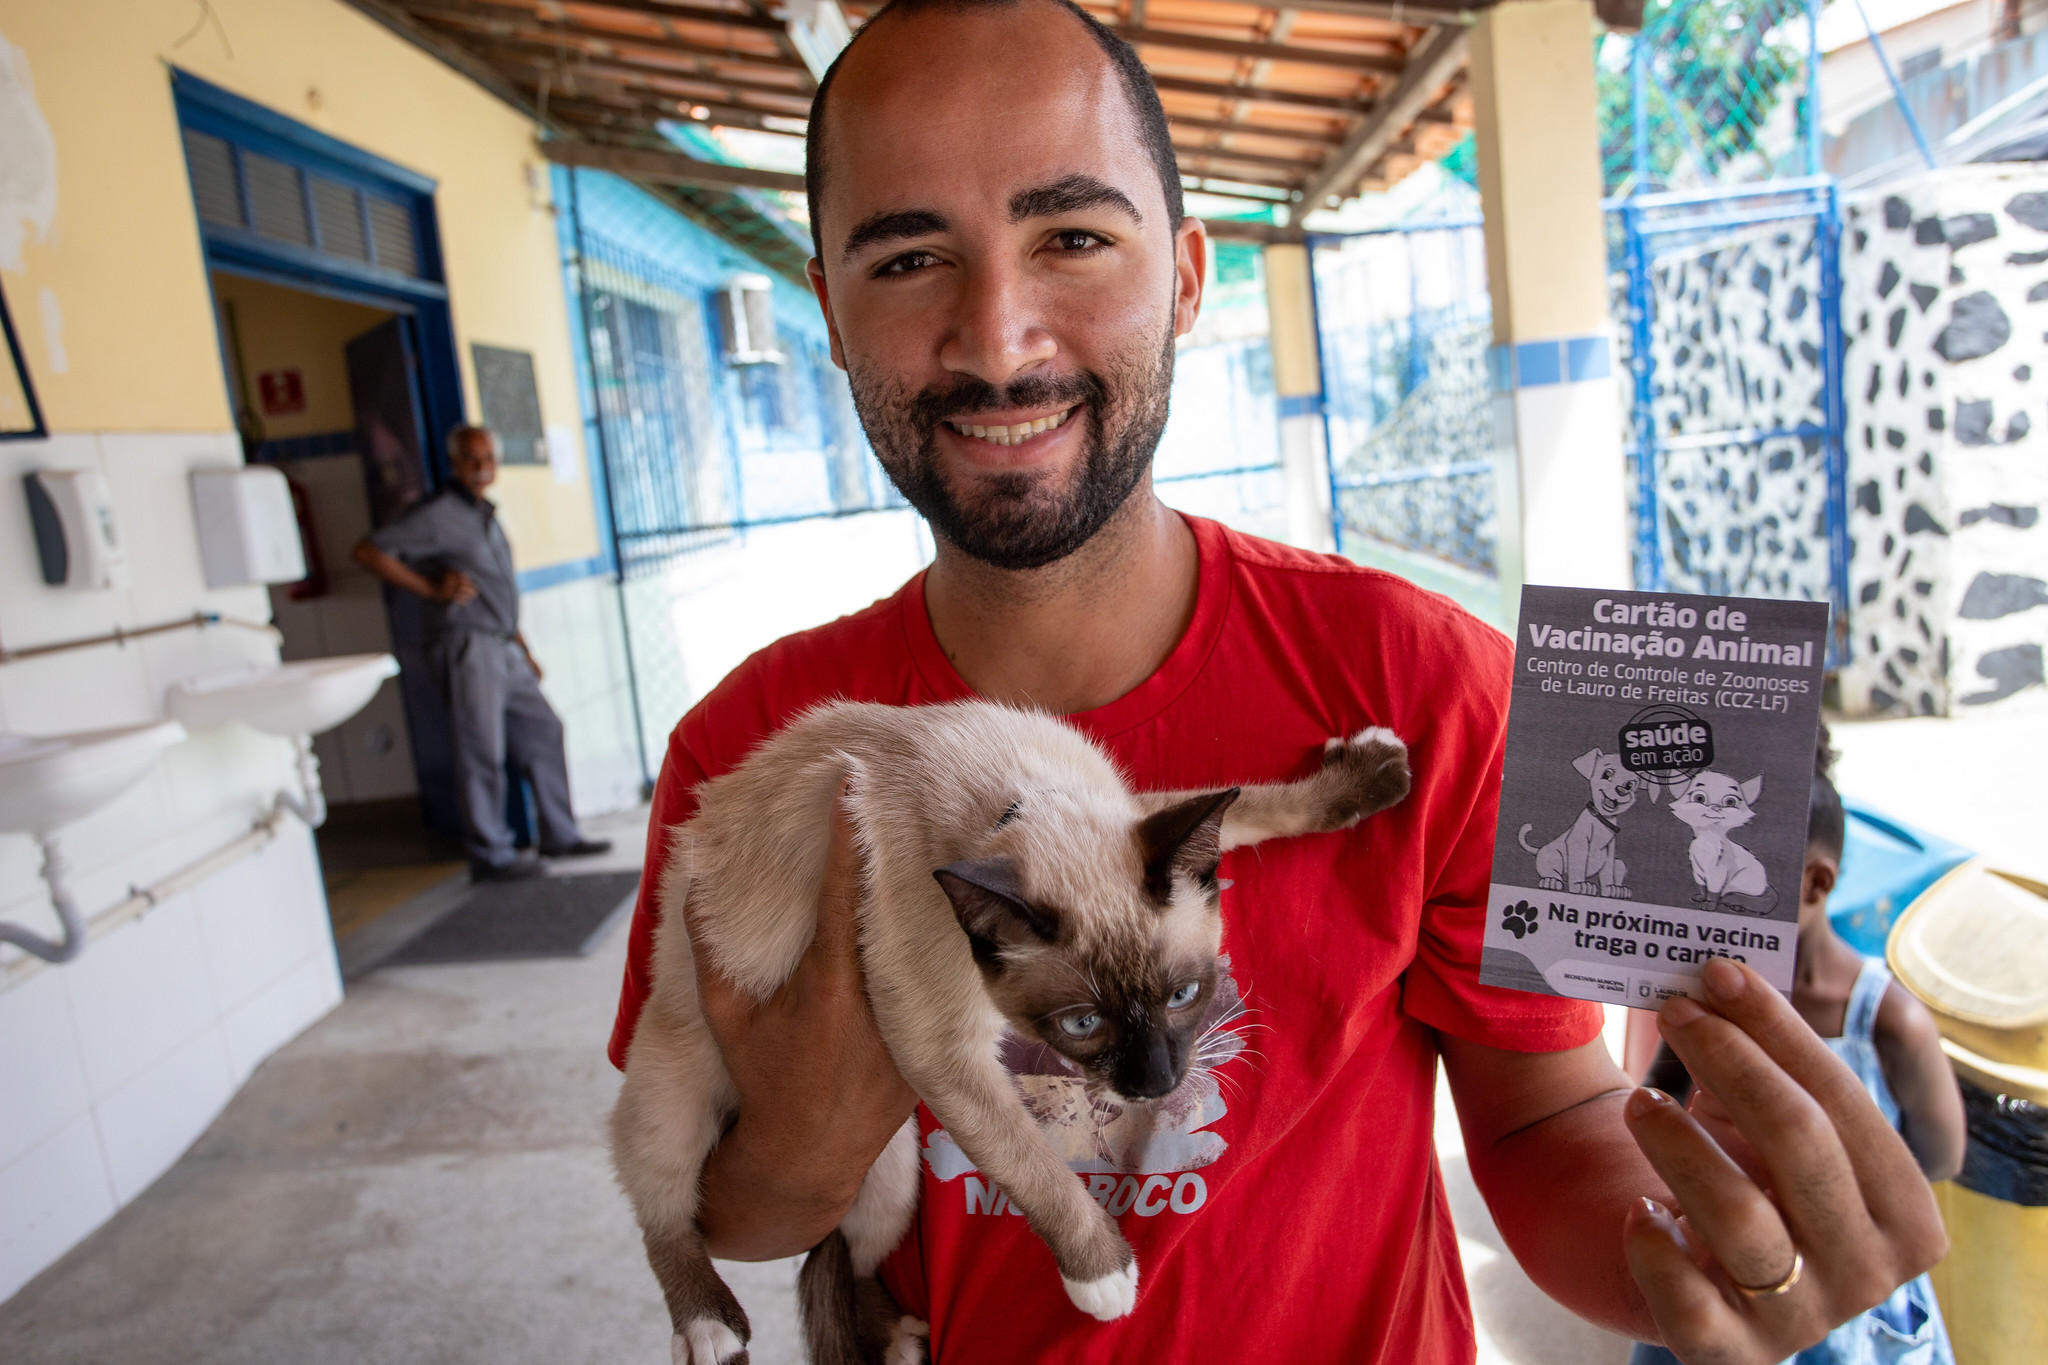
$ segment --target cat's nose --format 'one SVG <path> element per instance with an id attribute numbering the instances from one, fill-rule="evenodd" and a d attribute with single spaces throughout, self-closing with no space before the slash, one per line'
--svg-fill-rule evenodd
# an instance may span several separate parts
<path id="1" fill-rule="evenodd" d="M 1155 1099 L 1170 1093 L 1179 1083 L 1179 1070 L 1170 1039 L 1163 1032 L 1149 1037 L 1130 1056 L 1119 1088 L 1126 1097 L 1133 1099 Z"/>

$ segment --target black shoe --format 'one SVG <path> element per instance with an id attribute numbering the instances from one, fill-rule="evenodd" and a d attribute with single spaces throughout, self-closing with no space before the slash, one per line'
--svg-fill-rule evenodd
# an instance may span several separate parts
<path id="1" fill-rule="evenodd" d="M 570 845 L 557 848 L 542 848 L 541 855 L 550 858 L 570 858 L 600 855 L 610 851 L 613 845 L 611 840 L 594 840 L 583 838 Z"/>
<path id="2" fill-rule="evenodd" d="M 502 865 L 496 865 L 475 861 L 470 864 L 470 875 L 472 883 L 495 883 L 523 881 L 543 876 L 545 871 L 536 861 L 518 860 Z"/>

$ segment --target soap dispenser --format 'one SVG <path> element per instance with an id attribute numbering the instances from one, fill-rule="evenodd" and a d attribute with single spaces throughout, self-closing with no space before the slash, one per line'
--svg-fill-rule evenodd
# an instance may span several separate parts
<path id="1" fill-rule="evenodd" d="M 129 587 L 129 567 L 107 482 L 101 471 L 89 470 L 37 470 L 24 476 L 24 485 L 44 583 L 49 585 L 93 589 Z"/>

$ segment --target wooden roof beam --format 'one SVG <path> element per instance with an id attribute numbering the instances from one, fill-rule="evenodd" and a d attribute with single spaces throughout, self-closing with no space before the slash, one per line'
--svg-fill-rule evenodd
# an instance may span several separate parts
<path id="1" fill-rule="evenodd" d="M 1126 40 L 1136 45 L 1303 65 L 1323 66 L 1358 72 L 1397 74 L 1404 66 L 1401 57 L 1279 43 L 1220 38 L 1126 25 L 1115 30 Z"/>
<path id="2" fill-rule="evenodd" d="M 1307 239 L 1306 233 L 1299 227 L 1284 227 L 1268 222 L 1203 218 L 1206 236 L 1213 241 L 1243 241 L 1268 245 L 1279 244 L 1303 244 Z"/>
<path id="3" fill-rule="evenodd" d="M 775 94 L 783 94 L 809 101 L 812 86 L 807 70 L 798 64 L 792 74 L 801 74 L 802 84 L 793 84 L 771 79 L 754 79 L 758 76 L 773 77 L 782 67 L 762 67 L 748 72 L 746 58 L 722 55 L 700 56 L 678 52 L 674 63 L 653 59 L 658 49 L 650 44 L 633 45 L 642 51 L 628 51 L 625 45 L 596 40 L 580 43 L 537 36 L 494 36 L 479 40 L 479 46 L 487 51 L 517 51 L 523 55 L 562 58 L 565 46 L 574 57 L 592 62 L 723 84 Z M 739 68 L 741 75 L 722 74 L 719 67 Z"/>
<path id="4" fill-rule="evenodd" d="M 636 62 L 618 57 L 564 63 L 548 60 L 552 49 L 538 51 L 504 50 L 515 45 L 492 43 L 485 47 L 501 49 L 502 60 L 535 69 L 573 76 L 584 75 L 662 90 L 652 82 L 661 80 L 701 90 L 725 91 L 727 103 L 750 108 L 734 96 L 745 94 L 788 100 L 803 107 L 794 117 L 807 117 L 811 93 L 786 86 L 698 72 L 657 64 Z M 690 92 L 684 88 L 673 91 L 675 98 L 683 98 Z M 760 111 L 779 114 L 785 111 L 771 108 Z M 715 92 L 698 100 L 720 98 Z"/>
<path id="5" fill-rule="evenodd" d="M 1248 122 L 1178 115 L 1168 112 L 1169 124 L 1193 130 L 1220 132 L 1236 136 L 1263 137 L 1333 147 L 1343 141 L 1340 134 L 1283 128 Z"/>
<path id="6" fill-rule="evenodd" d="M 1219 99 L 1282 105 L 1336 112 L 1354 118 L 1367 112 L 1374 106 L 1359 99 L 1275 89 L 1265 87 L 1208 82 L 1176 77 L 1154 75 L 1154 84 L 1159 90 L 1206 96 Z"/>
<path id="7" fill-rule="evenodd" d="M 748 52 L 674 36 L 626 35 L 588 29 L 487 18 L 465 10 L 451 9 L 444 5 L 410 5 L 411 12 L 434 23 L 501 40 L 552 46 L 567 46 L 579 51 L 634 49 L 676 53 L 729 64 L 793 70 L 809 74 L 801 59 L 781 52 Z"/>
<path id="8" fill-rule="evenodd" d="M 702 161 L 678 151 L 664 151 L 555 139 L 541 144 L 542 154 L 553 164 L 604 170 L 629 178 L 658 184 L 689 185 L 729 189 L 737 187 L 803 192 L 805 179 L 802 175 Z"/>
<path id="9" fill-rule="evenodd" d="M 1493 7 L 1495 0 L 1355 0 L 1285 0 L 1291 8 L 1352 17 L 1375 19 L 1419 26 L 1465 25 L 1472 22 L 1480 11 Z"/>
<path id="10" fill-rule="evenodd" d="M 1385 99 L 1376 103 L 1369 117 L 1325 161 L 1322 169 L 1302 190 L 1305 209 L 1321 208 L 1328 198 L 1358 184 L 1374 164 L 1396 143 L 1466 61 L 1470 30 L 1464 27 L 1447 25 L 1435 30 L 1413 48 L 1407 73 Z"/>
<path id="11" fill-rule="evenodd" d="M 716 24 L 780 34 L 785 30 L 781 22 L 747 10 L 735 10 L 707 5 L 657 3 L 653 0 L 554 0 L 542 5 L 516 3 L 512 0 L 460 0 L 462 7 L 480 10 L 509 11 L 537 19 L 547 9 L 559 10 L 573 18 L 574 11 L 610 12 L 694 23 Z M 438 0 L 445 5 L 450 0 Z"/>
<path id="12" fill-rule="evenodd" d="M 1291 171 L 1305 177 L 1319 168 L 1319 162 L 1295 157 L 1287 157 L 1237 151 L 1230 148 L 1174 144 L 1176 156 L 1182 159 L 1209 159 L 1224 160 L 1239 164 Z"/>
<path id="13" fill-rule="evenodd" d="M 1269 205 L 1287 205 L 1295 196 L 1287 187 L 1275 185 L 1268 194 L 1251 192 L 1263 187 L 1260 182 L 1227 176 L 1205 177 L 1184 175 L 1182 177 L 1184 191 L 1220 197 L 1239 199 Z"/>
<path id="14" fill-rule="evenodd" d="M 666 100 L 625 98 L 618 102 L 598 99 L 570 97 L 551 92 L 547 107 L 550 115 L 580 123 L 603 120 L 611 131 L 639 131 L 651 137 L 661 136 L 655 125 L 660 120 L 715 126 L 733 126 L 799 137 L 788 129 L 768 126 L 769 118 L 781 122 L 785 116 L 766 114 L 759 110 L 714 101 Z M 680 105 L 705 108 L 709 117 L 702 121 L 690 119 Z M 529 97 L 537 100 L 537 93 Z"/>
<path id="15" fill-rule="evenodd" d="M 584 88 L 597 87 L 617 97 L 646 98 L 676 111 L 661 115 L 681 121 L 686 117 L 678 105 L 726 109 L 757 117 L 803 121 L 807 114 L 755 103 L 739 95 L 707 93 L 684 86 L 701 87 L 707 83 L 692 79 L 684 81 L 632 72 L 617 72 L 579 68 L 576 85 L 565 87 L 561 82 L 561 72 L 539 64 L 529 64 L 522 79 L 537 87 L 544 78 L 550 81 L 551 100 L 576 98 Z"/>

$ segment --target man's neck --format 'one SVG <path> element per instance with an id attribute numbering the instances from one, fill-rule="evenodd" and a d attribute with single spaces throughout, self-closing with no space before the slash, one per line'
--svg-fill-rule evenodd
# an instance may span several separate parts
<path id="1" fill-rule="evenodd" d="M 1193 615 L 1199 574 L 1197 547 L 1185 520 L 1159 502 L 1146 481 L 1096 535 L 1067 558 L 1034 570 L 1000 570 L 969 557 L 942 540 L 925 582 L 926 607 L 938 642 L 965 681 L 982 697 L 1069 715 L 1104 705 L 1138 686 L 1170 656 Z"/>

